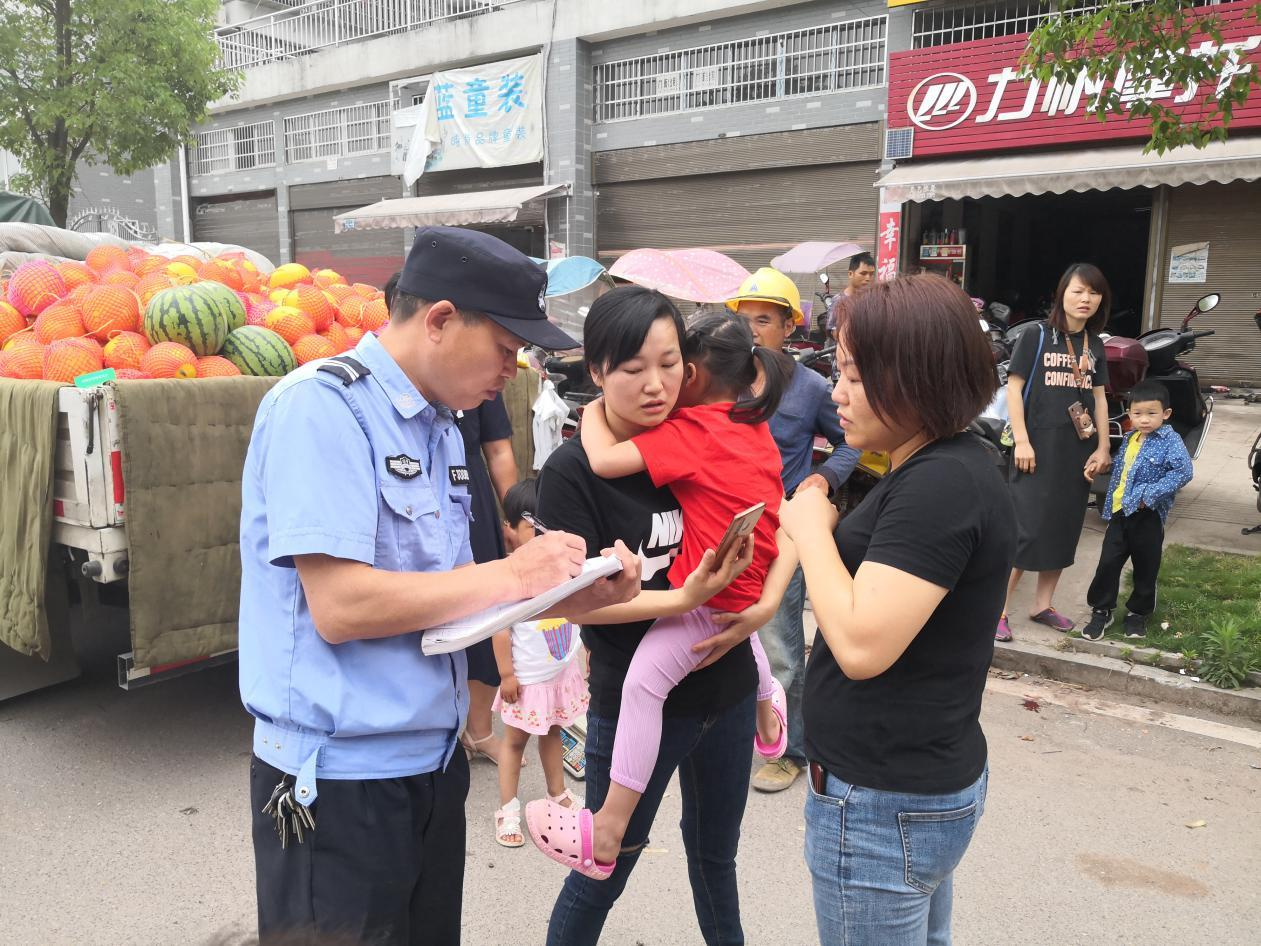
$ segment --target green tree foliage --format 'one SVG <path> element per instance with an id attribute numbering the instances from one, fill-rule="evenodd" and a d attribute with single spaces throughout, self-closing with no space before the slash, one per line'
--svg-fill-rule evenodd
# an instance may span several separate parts
<path id="1" fill-rule="evenodd" d="M 1031 75 L 1044 82 L 1087 83 L 1093 94 L 1088 106 L 1097 119 L 1147 122 L 1151 133 L 1144 150 L 1160 153 L 1184 144 L 1199 148 L 1226 139 L 1233 112 L 1261 81 L 1260 70 L 1248 64 L 1248 56 L 1258 54 L 1222 40 L 1221 23 L 1212 6 L 1194 5 L 1183 0 L 1148 0 L 1144 2 L 1071 0 L 1060 5 L 1065 15 L 1048 19 L 1032 35 L 1022 63 Z M 1261 3 L 1249 11 L 1261 21 Z M 1186 104 L 1176 101 L 1187 92 L 1192 95 Z"/>
<path id="2" fill-rule="evenodd" d="M 0 147 L 15 153 L 23 167 L 27 184 L 46 199 L 57 225 L 65 226 L 69 201 L 79 162 L 107 164 L 123 176 L 167 160 L 177 145 L 189 139 L 194 126 L 205 118 L 207 105 L 236 89 L 240 76 L 218 68 L 218 48 L 212 34 L 219 4 L 214 0 L 0 0 Z"/>

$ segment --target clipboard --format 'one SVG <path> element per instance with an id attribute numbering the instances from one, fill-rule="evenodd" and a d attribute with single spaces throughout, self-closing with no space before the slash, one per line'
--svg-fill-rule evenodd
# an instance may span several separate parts
<path id="1" fill-rule="evenodd" d="M 615 555 L 597 557 L 586 560 L 580 574 L 535 597 L 509 604 L 498 605 L 428 629 L 422 632 L 421 646 L 423 655 L 432 656 L 462 650 L 520 622 L 527 621 L 548 610 L 563 600 L 595 583 L 599 579 L 611 576 L 622 570 L 621 562 Z"/>

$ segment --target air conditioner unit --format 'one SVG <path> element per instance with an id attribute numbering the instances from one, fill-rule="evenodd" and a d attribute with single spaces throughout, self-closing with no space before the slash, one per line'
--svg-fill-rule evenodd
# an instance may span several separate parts
<path id="1" fill-rule="evenodd" d="M 913 154 L 914 129 L 910 127 L 897 129 L 891 128 L 886 129 L 885 160 L 898 160 L 910 158 Z"/>

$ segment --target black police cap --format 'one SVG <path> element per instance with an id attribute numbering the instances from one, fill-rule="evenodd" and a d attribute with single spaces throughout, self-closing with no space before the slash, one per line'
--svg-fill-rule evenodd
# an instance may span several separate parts
<path id="1" fill-rule="evenodd" d="M 492 235 L 464 228 L 434 226 L 418 230 L 398 281 L 398 290 L 432 302 L 447 300 L 460 309 L 482 313 L 508 331 L 529 343 L 551 351 L 576 348 L 581 344 L 547 320 L 545 300 L 547 277 L 545 270 L 519 251 Z"/>

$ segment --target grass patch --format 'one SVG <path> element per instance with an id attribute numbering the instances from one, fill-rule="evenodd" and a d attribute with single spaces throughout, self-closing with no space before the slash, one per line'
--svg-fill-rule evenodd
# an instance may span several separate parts
<path id="1" fill-rule="evenodd" d="M 1261 557 L 1212 552 L 1179 545 L 1169 545 L 1164 550 L 1158 586 L 1157 609 L 1148 621 L 1146 641 L 1140 644 L 1176 653 L 1184 652 L 1203 657 L 1205 635 L 1213 631 L 1213 625 L 1234 622 L 1243 638 L 1253 647 L 1261 649 Z M 1127 575 L 1125 590 L 1119 598 L 1112 625 L 1105 634 L 1108 639 L 1126 641 L 1123 631 L 1124 603 L 1133 584 Z"/>

